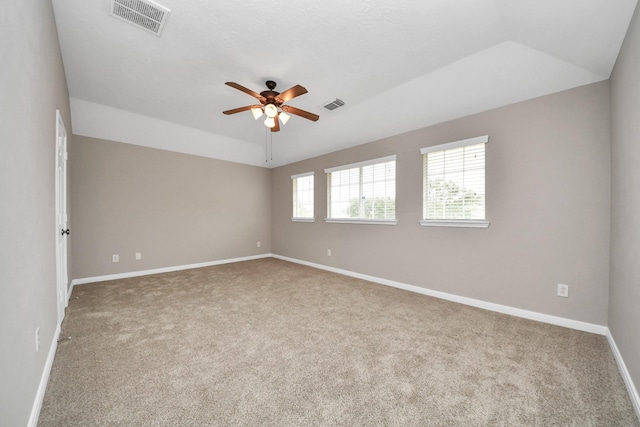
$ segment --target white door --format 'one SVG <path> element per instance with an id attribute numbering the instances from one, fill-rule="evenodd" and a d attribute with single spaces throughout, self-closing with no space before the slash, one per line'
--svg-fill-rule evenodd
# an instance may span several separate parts
<path id="1" fill-rule="evenodd" d="M 67 225 L 67 133 L 60 113 L 57 109 L 56 114 L 56 230 L 57 291 L 58 325 L 63 321 L 68 300 L 67 294 L 68 284 L 67 259 L 67 242 L 69 231 Z"/>

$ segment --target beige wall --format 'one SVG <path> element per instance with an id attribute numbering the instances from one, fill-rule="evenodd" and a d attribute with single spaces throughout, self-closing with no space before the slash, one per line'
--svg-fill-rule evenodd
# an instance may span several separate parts
<path id="1" fill-rule="evenodd" d="M 270 252 L 271 237 L 270 224 L 270 170 L 218 160 L 79 136 L 74 136 L 69 151 L 71 218 L 72 223 L 71 250 L 73 261 L 71 277 L 75 279 L 214 261 L 261 254 Z M 120 263 L 111 263 L 112 254 L 120 255 Z M 142 260 L 135 261 L 135 252 L 142 252 Z M 261 241 L 261 247 L 257 248 L 256 241 Z"/>
<path id="2" fill-rule="evenodd" d="M 471 298 L 602 325 L 607 323 L 609 224 L 610 153 L 609 136 L 609 90 L 607 81 L 498 109 L 274 169 L 272 179 L 273 190 L 272 253 Z M 422 185 L 421 147 L 487 134 L 487 215 L 492 225 L 487 229 L 421 227 Z M 326 213 L 326 168 L 378 157 L 397 153 L 397 225 L 326 224 L 324 220 Z M 295 223 L 291 221 L 292 201 L 291 174 L 315 171 L 315 223 Z M 557 283 L 570 284 L 570 297 L 566 299 L 555 296 Z M 332 257 L 327 257 L 327 249 L 332 249 Z"/>
<path id="3" fill-rule="evenodd" d="M 2 63 L 0 70 L 0 128 L 3 132 L 0 147 L 0 225 L 1 229 L 0 262 L 0 374 L 0 426 L 23 426 L 27 424 L 57 325 L 55 240 L 57 227 L 55 221 L 55 138 L 56 109 L 60 109 L 68 132 L 71 128 L 68 94 L 54 20 L 51 1 L 23 0 L 4 4 L 0 16 L 0 56 Z M 35 331 L 39 326 L 41 346 L 38 353 L 35 349 Z"/>
<path id="4" fill-rule="evenodd" d="M 611 79 L 611 154 L 609 143 L 609 83 L 601 83 L 502 108 L 275 169 L 265 169 L 75 136 L 70 140 L 72 279 L 211 261 L 270 252 L 459 295 L 603 325 L 608 324 L 636 384 L 640 383 L 640 323 L 639 215 L 640 111 L 640 58 L 640 19 L 636 13 Z M 0 34 L 6 42 L 0 44 L 0 127 L 4 133 L 0 151 L 0 184 L 2 239 L 0 250 L 0 322 L 2 329 L 0 352 L 0 425 L 26 425 L 56 327 L 54 184 L 55 109 L 61 109 L 68 133 L 72 134 L 67 90 L 50 1 L 22 0 L 0 13 Z M 487 230 L 426 228 L 418 226 L 421 210 L 421 147 L 488 133 L 487 211 L 491 224 Z M 398 154 L 398 226 L 326 224 L 326 185 L 324 168 L 391 154 Z M 291 174 L 314 170 L 316 174 L 316 223 L 291 223 Z M 555 285 L 560 282 L 571 285 L 570 299 L 555 297 Z M 41 350 L 35 353 L 35 328 L 41 327 Z M 121 256 L 120 264 L 110 263 L 113 252 Z M 135 252 L 143 252 L 142 261 L 132 259 Z M 611 268 L 609 276 L 609 234 L 611 238 Z"/>
<path id="5" fill-rule="evenodd" d="M 636 387 L 640 386 L 640 134 L 640 54 L 640 13 L 637 8 L 611 78 L 612 143 L 611 271 L 609 299 L 609 327 Z"/>

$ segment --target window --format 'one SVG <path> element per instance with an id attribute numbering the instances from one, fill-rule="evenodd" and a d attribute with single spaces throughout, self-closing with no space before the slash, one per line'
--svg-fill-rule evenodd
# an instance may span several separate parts
<path id="1" fill-rule="evenodd" d="M 310 222 L 314 220 L 314 172 L 292 175 L 293 193 L 293 221 L 305 221 Z"/>
<path id="2" fill-rule="evenodd" d="M 396 224 L 395 204 L 396 184 L 396 155 L 348 165 L 326 169 L 328 180 L 328 215 L 327 222 L 350 222 L 374 224 Z"/>
<path id="3" fill-rule="evenodd" d="M 488 141 L 488 135 L 424 148 L 420 151 L 423 156 L 423 219 L 420 225 L 427 226 L 433 226 L 488 227 L 489 223 L 485 216 L 485 146 Z"/>

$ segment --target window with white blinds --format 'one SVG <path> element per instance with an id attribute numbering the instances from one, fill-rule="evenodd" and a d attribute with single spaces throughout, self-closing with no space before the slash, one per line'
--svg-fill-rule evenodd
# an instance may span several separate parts
<path id="1" fill-rule="evenodd" d="M 328 180 L 328 215 L 327 222 L 350 222 L 384 224 L 396 224 L 395 204 L 396 194 L 396 155 L 387 157 L 326 169 Z"/>
<path id="2" fill-rule="evenodd" d="M 485 146 L 488 141 L 488 136 L 473 138 L 425 148 L 420 151 L 423 156 L 423 216 L 422 225 L 486 227 L 490 224 L 486 221 L 485 208 Z"/>
<path id="3" fill-rule="evenodd" d="M 309 172 L 292 176 L 293 196 L 293 221 L 312 221 L 314 218 L 314 172 Z"/>

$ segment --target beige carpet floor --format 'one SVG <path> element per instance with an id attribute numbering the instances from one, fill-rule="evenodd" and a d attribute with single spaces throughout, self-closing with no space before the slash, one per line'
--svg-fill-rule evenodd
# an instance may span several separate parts
<path id="1" fill-rule="evenodd" d="M 39 426 L 258 426 L 381 425 L 396 426 L 639 426 L 637 419 L 605 337 L 490 312 L 299 265 L 270 258 L 205 268 L 76 286 L 64 321 L 62 336 L 73 337 L 58 346 L 39 421 Z"/>

